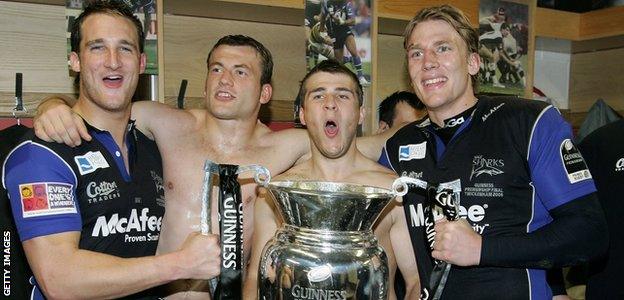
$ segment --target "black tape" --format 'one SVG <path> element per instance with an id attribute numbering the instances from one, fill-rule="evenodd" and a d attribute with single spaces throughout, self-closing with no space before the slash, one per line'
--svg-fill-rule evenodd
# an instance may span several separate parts
<path id="1" fill-rule="evenodd" d="M 215 292 L 215 299 L 242 299 L 243 239 L 243 226 L 242 203 L 240 185 L 237 180 L 238 165 L 219 165 L 219 220 L 222 258 L 220 279 Z"/>

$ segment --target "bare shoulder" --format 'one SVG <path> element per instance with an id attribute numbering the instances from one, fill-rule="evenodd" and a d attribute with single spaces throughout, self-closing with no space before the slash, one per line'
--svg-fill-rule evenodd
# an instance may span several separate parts
<path id="1" fill-rule="evenodd" d="M 354 179 L 360 183 L 389 189 L 392 185 L 393 181 L 397 178 L 397 175 L 391 170 L 384 167 L 380 165 L 376 162 L 368 159 L 366 159 L 362 162 L 358 163 L 358 170 L 354 174 Z"/>
<path id="2" fill-rule="evenodd" d="M 291 168 L 275 177 L 274 180 L 280 180 L 278 181 L 289 180 L 310 180 L 314 179 L 310 177 L 310 165 L 308 160 Z"/>
<path id="3" fill-rule="evenodd" d="M 187 127 L 195 125 L 196 115 L 190 110 L 184 110 L 175 108 L 166 104 L 153 101 L 138 101 L 133 104 L 132 109 L 132 117 L 135 121 L 139 129 L 146 130 L 156 136 L 169 133 L 167 132 L 179 132 L 188 129 Z"/>

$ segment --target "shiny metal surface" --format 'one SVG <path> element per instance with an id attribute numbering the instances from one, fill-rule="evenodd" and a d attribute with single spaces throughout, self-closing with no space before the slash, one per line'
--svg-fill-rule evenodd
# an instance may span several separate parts
<path id="1" fill-rule="evenodd" d="M 302 181 L 298 182 L 283 181 L 269 183 L 267 188 L 272 195 L 285 223 L 265 247 L 259 270 L 259 299 L 386 299 L 388 276 L 387 257 L 370 229 L 379 215 L 395 195 L 391 190 L 367 186 L 339 183 Z"/>

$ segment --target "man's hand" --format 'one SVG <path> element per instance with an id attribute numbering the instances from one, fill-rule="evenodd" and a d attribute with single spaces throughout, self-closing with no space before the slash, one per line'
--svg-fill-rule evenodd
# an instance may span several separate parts
<path id="1" fill-rule="evenodd" d="M 179 266 L 183 268 L 182 273 L 180 278 L 189 279 L 201 279 L 203 280 L 212 278 L 220 274 L 221 266 L 221 250 L 219 242 L 219 236 L 213 234 L 203 235 L 198 232 L 191 232 L 179 250 Z"/>
<path id="2" fill-rule="evenodd" d="M 34 118 L 34 128 L 36 136 L 44 140 L 50 142 L 62 143 L 73 147 L 81 144 L 82 138 L 90 142 L 91 138 L 82 119 L 79 115 L 72 111 L 70 107 L 62 99 L 52 98 L 41 103 L 37 109 L 37 113 Z"/>
<path id="3" fill-rule="evenodd" d="M 436 233 L 434 241 L 434 249 L 431 254 L 435 259 L 442 260 L 458 266 L 467 266 L 478 265 L 480 261 L 481 249 L 481 244 L 482 240 L 480 235 L 475 232 L 465 219 L 450 222 L 444 219 L 437 221 L 434 228 Z"/>

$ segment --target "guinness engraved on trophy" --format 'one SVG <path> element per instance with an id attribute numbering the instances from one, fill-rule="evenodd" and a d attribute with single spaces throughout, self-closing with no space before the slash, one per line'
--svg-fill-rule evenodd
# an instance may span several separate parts
<path id="1" fill-rule="evenodd" d="M 257 165 L 237 166 L 239 165 L 219 164 L 206 160 L 204 167 L 205 175 L 203 184 L 202 207 L 200 225 L 202 234 L 207 234 L 211 232 L 210 225 L 212 186 L 213 173 L 219 175 L 219 199 L 218 203 L 220 240 L 221 248 L 221 272 L 219 276 L 210 281 L 210 289 L 214 299 L 231 299 L 235 300 L 242 299 L 242 276 L 244 272 L 243 255 L 243 206 L 238 178 L 238 174 L 248 171 L 255 171 L 254 180 L 260 184 L 266 184 L 270 179 L 270 173 L 266 168 Z"/>
<path id="2" fill-rule="evenodd" d="M 273 197 L 284 222 L 272 240 L 265 245 L 258 272 L 258 299 L 387 299 L 389 273 L 386 254 L 379 245 L 371 229 L 379 215 L 395 196 L 407 193 L 407 187 L 404 183 L 395 181 L 392 190 L 368 186 L 342 183 L 307 181 L 280 181 L 271 183 L 266 186 Z"/>

